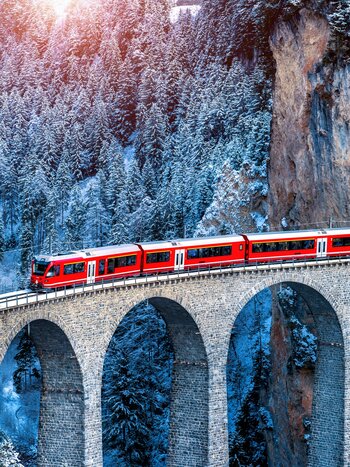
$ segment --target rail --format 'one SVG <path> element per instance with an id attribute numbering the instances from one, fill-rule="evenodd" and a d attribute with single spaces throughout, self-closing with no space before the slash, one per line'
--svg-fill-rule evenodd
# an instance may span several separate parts
<path id="1" fill-rule="evenodd" d="M 267 271 L 283 269 L 313 267 L 318 266 L 344 264 L 350 263 L 350 257 L 333 259 L 327 258 L 319 258 L 315 260 L 306 261 L 302 260 L 287 261 L 283 261 L 271 263 L 258 263 L 242 265 L 234 265 L 222 267 L 193 269 L 163 273 L 153 275 L 137 276 L 126 278 L 97 282 L 90 284 L 75 285 L 71 287 L 65 287 L 61 290 L 48 291 L 42 292 L 22 291 L 0 295 L 0 311 L 4 311 L 10 309 L 52 300 L 95 292 L 103 290 L 164 282 L 175 279 L 182 279 L 224 274 L 243 273 L 262 271 Z"/>

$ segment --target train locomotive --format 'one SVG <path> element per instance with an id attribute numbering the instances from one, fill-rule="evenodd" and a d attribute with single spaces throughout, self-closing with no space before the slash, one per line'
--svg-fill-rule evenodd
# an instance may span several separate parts
<path id="1" fill-rule="evenodd" d="M 140 243 L 92 248 L 52 255 L 37 255 L 32 261 L 32 268 L 30 284 L 31 289 L 41 291 L 126 278 L 132 276 L 148 275 L 198 269 L 239 266 L 260 263 L 266 263 L 286 261 L 309 260 L 334 257 L 346 257 L 350 255 L 350 228 L 348 229 L 304 230 L 289 232 L 273 232 L 241 234 L 232 235 Z"/>

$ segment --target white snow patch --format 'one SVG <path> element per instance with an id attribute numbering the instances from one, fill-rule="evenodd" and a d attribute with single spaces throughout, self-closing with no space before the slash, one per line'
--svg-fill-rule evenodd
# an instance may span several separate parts
<path id="1" fill-rule="evenodd" d="M 253 219 L 256 226 L 258 232 L 260 232 L 267 228 L 267 221 L 268 217 L 266 214 L 265 216 L 258 212 L 252 212 L 251 215 L 252 219 Z"/>
<path id="2" fill-rule="evenodd" d="M 200 5 L 184 5 L 182 6 L 176 6 L 172 8 L 171 7 L 170 16 L 170 22 L 175 23 L 178 19 L 182 11 L 183 12 L 189 11 L 193 17 L 197 14 L 201 7 Z"/>
<path id="3" fill-rule="evenodd" d="M 123 151 L 123 157 L 126 171 L 127 170 L 128 170 L 131 164 L 135 157 L 135 146 L 133 145 L 128 145 L 130 146 L 126 146 Z"/>
<path id="4" fill-rule="evenodd" d="M 287 228 L 288 227 L 288 223 L 286 218 L 284 216 L 281 221 L 281 224 L 283 228 Z"/>

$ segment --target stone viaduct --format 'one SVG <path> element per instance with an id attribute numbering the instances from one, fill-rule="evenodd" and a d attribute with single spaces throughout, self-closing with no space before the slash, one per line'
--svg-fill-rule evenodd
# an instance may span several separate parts
<path id="1" fill-rule="evenodd" d="M 231 330 L 239 313 L 249 300 L 262 290 L 282 283 L 291 286 L 304 298 L 315 319 L 320 342 L 316 372 L 309 465 L 316 467 L 350 465 L 350 260 L 328 261 L 228 269 L 129 280 L 106 286 L 88 286 L 65 295 L 61 292 L 51 293 L 21 302 L 10 302 L 0 310 L 0 362 L 17 333 L 28 324 L 40 358 L 43 376 L 40 411 L 38 466 L 102 466 L 101 401 L 101 386 L 104 358 L 111 339 L 118 325 L 126 314 L 136 305 L 146 299 L 157 308 L 165 320 L 175 353 L 172 390 L 170 439 L 168 465 L 177 467 L 204 466 L 219 467 L 228 465 L 226 365 Z"/>

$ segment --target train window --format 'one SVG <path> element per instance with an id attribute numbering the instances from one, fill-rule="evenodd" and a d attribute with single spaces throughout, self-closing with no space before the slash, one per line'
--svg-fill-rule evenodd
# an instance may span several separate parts
<path id="1" fill-rule="evenodd" d="M 48 262 L 41 262 L 35 261 L 34 264 L 34 274 L 36 275 L 43 276 L 49 264 Z"/>
<path id="2" fill-rule="evenodd" d="M 85 266 L 84 262 L 79 263 L 69 264 L 64 265 L 64 274 L 67 275 L 76 273 L 80 273 L 84 272 Z"/>
<path id="3" fill-rule="evenodd" d="M 148 253 L 146 257 L 146 263 L 152 263 L 157 262 L 157 253 Z"/>
<path id="4" fill-rule="evenodd" d="M 108 269 L 107 267 L 108 273 L 113 273 L 114 271 L 115 266 L 113 265 L 115 265 L 114 258 L 110 258 L 109 260 L 108 258 Z"/>
<path id="5" fill-rule="evenodd" d="M 128 256 L 127 259 L 127 266 L 132 266 L 136 265 L 136 255 L 131 255 L 133 256 Z"/>
<path id="6" fill-rule="evenodd" d="M 168 251 L 166 252 L 162 252 L 158 253 L 158 261 L 161 262 L 168 262 L 170 259 L 170 252 Z"/>
<path id="7" fill-rule="evenodd" d="M 146 263 L 166 262 L 170 261 L 170 251 L 165 251 L 167 252 L 148 253 L 146 259 Z"/>
<path id="8" fill-rule="evenodd" d="M 228 256 L 232 254 L 232 246 L 230 245 L 225 246 L 221 247 L 221 252 L 220 256 Z M 240 250 L 242 250 L 243 249 L 243 245 L 240 245 Z"/>
<path id="9" fill-rule="evenodd" d="M 132 266 L 136 264 L 136 255 L 130 255 L 128 256 L 123 256 L 116 258 L 115 259 L 115 268 L 125 267 Z"/>
<path id="10" fill-rule="evenodd" d="M 51 266 L 51 267 L 48 272 L 47 271 L 46 277 L 54 277 L 55 273 L 54 272 L 54 266 Z"/>
<path id="11" fill-rule="evenodd" d="M 126 267 L 126 257 L 124 256 L 122 257 L 115 258 L 115 268 Z"/>
<path id="12" fill-rule="evenodd" d="M 76 263 L 74 266 L 74 272 L 76 273 L 80 273 L 84 272 L 85 267 L 83 266 L 85 266 L 83 262 L 81 263 Z"/>
<path id="13" fill-rule="evenodd" d="M 252 246 L 252 252 L 255 253 L 263 253 L 264 251 L 264 245 L 266 244 L 260 243 L 253 243 Z"/>
<path id="14" fill-rule="evenodd" d="M 239 246 L 239 250 L 242 251 L 243 249 L 243 244 L 240 244 Z"/>
<path id="15" fill-rule="evenodd" d="M 74 273 L 73 264 L 67 264 L 69 265 L 64 265 L 64 273 L 65 275 L 72 274 Z"/>
<path id="16" fill-rule="evenodd" d="M 105 260 L 103 259 L 99 261 L 99 269 L 98 271 L 99 275 L 103 275 L 105 271 Z"/>
<path id="17" fill-rule="evenodd" d="M 300 248 L 300 242 L 296 241 L 292 241 L 290 242 L 289 243 L 289 250 L 299 250 Z"/>
<path id="18" fill-rule="evenodd" d="M 47 274 L 47 277 L 50 277 L 59 276 L 60 272 L 60 266 L 58 265 L 52 265 Z"/>
<path id="19" fill-rule="evenodd" d="M 210 256 L 210 249 L 208 248 L 202 248 L 200 249 L 199 250 L 200 258 L 206 258 Z"/>
<path id="20" fill-rule="evenodd" d="M 187 252 L 187 259 L 197 259 L 199 256 L 199 250 L 197 249 L 189 249 Z"/>
<path id="21" fill-rule="evenodd" d="M 303 240 L 288 242 L 289 244 L 289 250 L 300 250 L 313 249 L 315 245 L 315 240 L 311 239 L 313 240 Z"/>
<path id="22" fill-rule="evenodd" d="M 315 246 L 315 240 L 304 240 L 303 243 L 303 249 L 313 249 Z"/>
<path id="23" fill-rule="evenodd" d="M 220 247 L 211 247 L 213 248 L 209 248 L 209 256 L 220 256 L 220 251 L 221 251 Z"/>
<path id="24" fill-rule="evenodd" d="M 293 250 L 298 250 L 313 249 L 315 244 L 315 240 L 311 240 L 302 240 L 279 242 L 253 243 L 252 248 L 252 253 L 258 253 L 273 252 L 290 250 L 295 251 Z"/>
<path id="25" fill-rule="evenodd" d="M 207 248 L 193 249 L 189 249 L 187 252 L 187 259 L 207 258 L 208 257 L 228 256 L 232 254 L 232 246 L 230 245 L 225 245 L 227 246 L 222 246 Z"/>
<path id="26" fill-rule="evenodd" d="M 339 238 L 333 238 L 332 241 L 332 246 L 335 247 L 341 247 L 350 246 L 350 237 L 343 237 Z"/>

